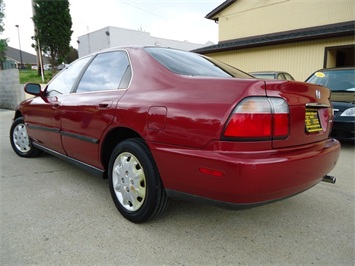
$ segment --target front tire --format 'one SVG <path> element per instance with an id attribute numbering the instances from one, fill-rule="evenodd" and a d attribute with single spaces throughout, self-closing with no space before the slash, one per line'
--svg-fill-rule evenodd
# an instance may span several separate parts
<path id="1" fill-rule="evenodd" d="M 18 117 L 20 118 L 15 119 L 10 129 L 10 142 L 12 147 L 16 154 L 22 157 L 30 158 L 31 157 L 35 157 L 41 154 L 43 152 L 42 151 L 32 146 L 31 141 L 27 133 L 27 130 L 24 121 L 22 117 Z"/>
<path id="2" fill-rule="evenodd" d="M 135 223 L 140 223 L 148 221 L 161 215 L 166 208 L 168 203 L 168 199 L 162 183 L 160 177 L 159 173 L 149 149 L 143 141 L 139 139 L 128 139 L 118 144 L 115 148 L 110 158 L 108 176 L 111 195 L 114 202 L 120 213 L 127 219 Z"/>

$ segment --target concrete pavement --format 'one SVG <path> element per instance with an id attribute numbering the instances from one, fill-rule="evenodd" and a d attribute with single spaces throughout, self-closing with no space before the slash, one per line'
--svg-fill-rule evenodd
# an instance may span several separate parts
<path id="1" fill-rule="evenodd" d="M 153 265 L 354 265 L 355 261 L 354 238 L 355 184 L 354 168 L 355 156 L 353 145 L 343 145 L 339 162 L 331 174 L 337 176 L 337 183 L 334 185 L 323 182 L 309 190 L 294 197 L 273 204 L 242 211 L 231 211 L 205 205 L 180 201 L 172 201 L 166 212 L 161 218 L 145 224 L 138 225 L 128 222 L 117 211 L 110 197 L 107 181 L 95 177 L 76 167 L 50 155 L 44 155 L 38 158 L 28 159 L 18 157 L 12 150 L 9 141 L 9 132 L 13 111 L 0 110 L 0 178 L 0 220 L 1 238 L 0 265 L 7 265 Z"/>

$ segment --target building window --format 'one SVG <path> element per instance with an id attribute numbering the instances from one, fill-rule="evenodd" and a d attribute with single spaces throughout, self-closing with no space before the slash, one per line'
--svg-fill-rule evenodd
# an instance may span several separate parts
<path id="1" fill-rule="evenodd" d="M 324 68 L 345 67 L 350 67 L 355 66 L 355 45 L 347 45 L 347 46 L 325 47 L 324 66 Z"/>

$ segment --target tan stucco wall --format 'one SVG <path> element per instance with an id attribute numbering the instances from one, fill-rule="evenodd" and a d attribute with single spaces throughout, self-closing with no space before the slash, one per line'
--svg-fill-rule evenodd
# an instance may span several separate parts
<path id="1" fill-rule="evenodd" d="M 239 0 L 215 16 L 219 18 L 219 41 L 229 40 L 253 36 L 299 29 L 343 22 L 355 20 L 355 0 Z"/>
<path id="2" fill-rule="evenodd" d="M 232 51 L 209 54 L 206 55 L 236 67 L 246 72 L 270 70 L 282 70 L 288 72 L 297 80 L 303 81 L 313 72 L 323 67 L 325 48 L 326 47 L 349 45 L 354 45 L 355 41 L 353 37 L 343 37 L 339 38 L 334 38 L 288 44 L 269 46 L 259 48 L 243 49 Z"/>

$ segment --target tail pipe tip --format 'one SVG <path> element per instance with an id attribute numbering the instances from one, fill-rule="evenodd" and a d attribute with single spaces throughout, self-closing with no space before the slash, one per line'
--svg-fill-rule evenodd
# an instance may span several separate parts
<path id="1" fill-rule="evenodd" d="M 336 177 L 328 175 L 325 175 L 322 179 L 322 181 L 329 183 L 335 184 L 336 182 Z"/>

